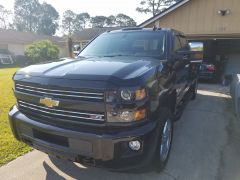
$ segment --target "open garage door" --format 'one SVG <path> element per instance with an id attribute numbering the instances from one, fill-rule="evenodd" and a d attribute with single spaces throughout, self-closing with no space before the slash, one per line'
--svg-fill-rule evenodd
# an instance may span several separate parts
<path id="1" fill-rule="evenodd" d="M 224 73 L 228 75 L 237 74 L 239 74 L 240 72 L 240 53 L 238 54 L 229 54 L 227 57 L 227 61 L 225 67 Z"/>
<path id="2" fill-rule="evenodd" d="M 212 39 L 190 40 L 194 42 L 198 41 L 200 41 L 204 43 L 203 59 L 203 63 L 212 64 L 216 65 L 216 76 L 218 81 L 224 81 L 225 78 L 229 75 L 240 73 L 240 39 L 234 38 L 236 39 L 227 39 L 221 38 L 223 39 Z"/>
<path id="3" fill-rule="evenodd" d="M 240 73 L 240 40 L 238 39 L 224 39 L 220 40 L 216 40 L 214 50 L 215 48 L 215 54 L 217 58 L 216 60 L 218 59 L 223 60 L 222 67 L 220 67 L 222 70 L 221 74 L 221 78 L 224 84 L 228 83 L 228 82 L 233 74 L 237 74 Z"/>
<path id="4" fill-rule="evenodd" d="M 232 75 L 235 74 L 240 73 L 240 39 L 221 39 L 219 40 L 213 40 L 213 48 L 212 46 L 213 51 L 213 55 L 215 56 L 214 60 L 218 67 L 219 71 L 218 75 L 220 80 L 224 83 L 222 84 L 228 84 L 229 80 L 230 80 Z"/>

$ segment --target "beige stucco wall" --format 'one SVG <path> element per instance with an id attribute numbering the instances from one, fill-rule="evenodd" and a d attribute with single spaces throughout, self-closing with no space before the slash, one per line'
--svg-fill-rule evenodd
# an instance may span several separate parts
<path id="1" fill-rule="evenodd" d="M 181 31 L 187 34 L 226 34 L 240 34 L 240 0 L 191 0 L 189 2 L 166 15 L 161 18 L 155 22 L 156 25 L 162 27 L 168 27 L 176 29 Z M 220 16 L 218 13 L 219 10 L 224 10 L 229 8 L 230 12 L 230 15 Z M 150 23 L 147 27 L 153 27 L 154 23 Z"/>

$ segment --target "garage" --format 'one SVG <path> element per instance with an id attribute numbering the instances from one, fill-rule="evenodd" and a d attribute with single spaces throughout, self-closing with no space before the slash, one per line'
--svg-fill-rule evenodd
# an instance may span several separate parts
<path id="1" fill-rule="evenodd" d="M 141 27 L 168 27 L 182 31 L 188 38 L 190 42 L 198 42 L 203 43 L 203 60 L 207 65 L 206 67 L 213 71 L 214 69 L 214 81 L 224 83 L 222 84 L 227 84 L 232 73 L 240 72 L 240 25 L 239 21 L 240 13 L 238 7 L 240 7 L 240 1 L 232 0 L 182 0 L 174 5 L 151 18 L 139 25 Z"/>
<path id="2" fill-rule="evenodd" d="M 220 39 L 216 38 L 208 39 L 197 39 L 191 38 L 190 40 L 189 38 L 190 44 L 195 43 L 202 44 L 203 48 L 203 64 L 211 65 L 213 65 L 209 67 L 214 67 L 213 70 L 215 70 L 215 75 L 213 80 L 216 82 L 220 82 L 224 84 L 228 84 L 229 80 L 231 79 L 231 75 L 234 74 L 240 73 L 240 39 Z M 204 78 L 207 79 L 208 77 Z"/>

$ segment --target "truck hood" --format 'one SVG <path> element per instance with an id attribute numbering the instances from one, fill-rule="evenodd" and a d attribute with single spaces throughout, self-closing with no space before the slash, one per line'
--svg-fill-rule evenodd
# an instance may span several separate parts
<path id="1" fill-rule="evenodd" d="M 24 75 L 42 77 L 58 78 L 73 79 L 92 80 L 96 80 L 123 79 L 121 80 L 128 79 L 132 79 L 137 77 L 143 74 L 158 64 L 159 62 L 158 60 L 150 58 L 130 57 L 95 57 L 93 58 L 69 59 L 67 59 L 60 61 L 43 64 L 36 65 L 32 65 L 22 69 L 17 72 L 17 75 Z"/>

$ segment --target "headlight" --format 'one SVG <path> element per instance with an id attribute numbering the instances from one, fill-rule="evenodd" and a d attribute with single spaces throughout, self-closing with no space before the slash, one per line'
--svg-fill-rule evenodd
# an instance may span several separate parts
<path id="1" fill-rule="evenodd" d="M 135 91 L 126 90 L 122 90 L 121 93 L 121 98 L 126 101 L 135 100 L 141 100 L 145 98 L 146 96 L 146 90 L 144 89 L 140 89 Z"/>
<path id="2" fill-rule="evenodd" d="M 117 112 L 108 112 L 107 115 L 107 121 L 110 122 L 129 122 L 142 120 L 146 118 L 146 109 L 142 109 L 140 110 L 132 110 L 134 111 L 129 110 Z"/>
<path id="3" fill-rule="evenodd" d="M 121 93 L 121 97 L 122 99 L 128 101 L 126 100 L 131 100 L 132 98 L 132 92 L 129 90 L 122 90 Z"/>
<path id="4" fill-rule="evenodd" d="M 128 122 L 133 120 L 134 118 L 134 113 L 130 111 L 124 111 L 120 113 L 120 119 L 122 119 L 124 121 Z"/>

